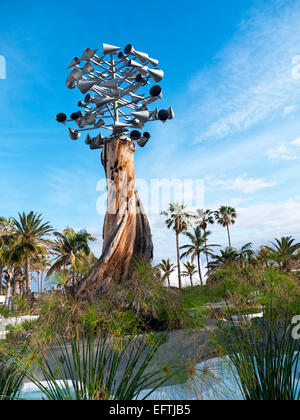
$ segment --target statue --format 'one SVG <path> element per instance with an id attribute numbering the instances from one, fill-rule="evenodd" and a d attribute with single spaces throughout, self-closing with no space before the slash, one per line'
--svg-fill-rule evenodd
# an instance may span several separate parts
<path id="1" fill-rule="evenodd" d="M 136 146 L 145 147 L 151 136 L 149 132 L 141 133 L 146 123 L 159 120 L 165 122 L 175 116 L 171 107 L 166 110 L 149 110 L 149 105 L 162 97 L 162 88 L 157 84 L 151 87 L 148 95 L 137 92 L 143 88 L 148 88 L 152 79 L 159 84 L 165 73 L 157 68 L 158 62 L 146 53 L 136 51 L 132 45 L 127 45 L 122 53 L 117 46 L 103 44 L 103 55 L 97 55 L 97 50 L 86 49 L 81 58 L 75 57 L 69 66 L 72 70 L 66 81 L 66 86 L 70 89 L 78 88 L 84 96 L 84 101 L 78 101 L 79 111 L 72 114 L 69 121 L 64 113 L 57 114 L 56 120 L 62 124 L 75 123 L 77 128 L 69 128 L 70 140 L 78 140 L 84 131 L 96 130 L 100 133 L 93 137 L 88 133 L 85 142 L 93 150 L 102 150 L 101 159 L 105 171 L 107 183 L 107 208 L 103 230 L 103 247 L 102 254 L 90 275 L 79 286 L 76 291 L 76 296 L 82 300 L 106 293 L 112 282 L 122 283 L 130 278 L 130 264 L 134 258 L 153 259 L 153 246 L 150 226 L 142 204 L 135 186 L 134 157 Z M 109 136 L 103 137 L 102 130 L 109 131 Z"/>

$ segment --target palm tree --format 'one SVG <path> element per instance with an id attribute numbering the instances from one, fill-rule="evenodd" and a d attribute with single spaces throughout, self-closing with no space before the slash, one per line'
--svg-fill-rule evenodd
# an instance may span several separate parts
<path id="1" fill-rule="evenodd" d="M 76 274 L 78 274 L 79 268 L 85 260 L 85 258 L 91 254 L 91 251 L 89 245 L 89 241 L 95 241 L 96 239 L 84 229 L 78 232 L 68 227 L 61 233 L 56 231 L 54 234 L 56 238 L 52 243 L 51 248 L 51 252 L 54 256 L 54 262 L 48 272 L 47 277 L 50 277 L 54 272 L 58 272 L 63 270 L 71 272 L 72 278 L 72 286 L 75 286 L 76 281 L 75 280 Z"/>
<path id="2" fill-rule="evenodd" d="M 257 260 L 255 257 L 255 253 L 252 247 L 252 243 L 247 243 L 239 249 L 228 247 L 224 250 L 221 250 L 220 255 L 213 255 L 212 258 L 213 260 L 208 264 L 208 268 L 210 273 L 218 268 L 223 265 L 231 265 L 236 264 L 242 267 L 245 267 L 250 264 L 254 264 Z"/>
<path id="3" fill-rule="evenodd" d="M 12 229 L 10 221 L 4 217 L 0 217 L 0 249 L 6 245 L 8 240 L 9 241 L 10 241 L 12 232 Z M 2 280 L 4 267 L 5 267 L 3 259 L 0 258 L 0 295 L 2 294 L 3 290 L 3 285 Z"/>
<path id="4" fill-rule="evenodd" d="M 201 285 L 203 285 L 203 279 L 201 271 L 201 262 L 200 264 L 201 257 L 201 253 L 204 252 L 213 255 L 212 247 L 215 247 L 219 245 L 213 244 L 207 245 L 207 238 L 211 232 L 207 232 L 204 234 L 202 234 L 202 231 L 199 225 L 194 230 L 194 234 L 185 231 L 185 235 L 189 238 L 191 243 L 183 246 L 179 249 L 186 250 L 181 256 L 181 258 L 185 258 L 191 256 L 192 264 L 194 260 L 197 257 L 198 271 Z"/>
<path id="5" fill-rule="evenodd" d="M 241 266 L 245 267 L 247 264 L 255 261 L 255 257 L 254 259 L 255 254 L 254 250 L 252 248 L 252 243 L 250 242 L 241 247 L 241 248 L 239 251 L 239 258 Z"/>
<path id="6" fill-rule="evenodd" d="M 198 209 L 197 208 L 195 221 L 197 225 L 199 225 L 202 230 L 203 230 L 204 234 L 206 234 L 208 226 L 211 225 L 213 225 L 215 220 L 214 217 L 214 212 L 209 209 L 203 210 L 205 209 Z M 208 266 L 208 253 L 204 253 L 206 254 L 206 258 L 207 264 Z"/>
<path id="7" fill-rule="evenodd" d="M 50 242 L 47 237 L 53 230 L 49 222 L 44 223 L 42 219 L 42 214 L 38 214 L 31 211 L 29 214 L 19 213 L 19 220 L 12 218 L 12 226 L 14 230 L 14 236 L 15 240 L 14 247 L 16 252 L 21 255 L 25 263 L 26 292 L 28 295 L 31 291 L 31 258 L 36 254 L 42 254 L 47 252 L 47 247 Z"/>
<path id="8" fill-rule="evenodd" d="M 1 248 L 4 244 L 3 233 L 5 232 L 7 224 L 7 220 L 3 217 L 0 217 L 0 295 L 2 294 L 3 290 L 3 285 L 2 281 L 3 273 L 3 267 L 4 269 L 3 261 L 1 258 Z"/>
<path id="9" fill-rule="evenodd" d="M 257 263 L 267 268 L 270 266 L 274 265 L 276 261 L 274 259 L 274 255 L 272 251 L 263 246 L 261 246 L 259 251 L 255 256 Z"/>
<path id="10" fill-rule="evenodd" d="M 164 282 L 167 278 L 168 283 L 168 287 L 170 287 L 170 278 L 171 274 L 175 271 L 176 267 L 175 265 L 170 262 L 170 259 L 165 260 L 163 259 L 161 263 L 158 266 L 158 267 L 163 273 L 163 280 Z"/>
<path id="11" fill-rule="evenodd" d="M 194 216 L 190 213 L 186 211 L 186 206 L 182 205 L 178 203 L 171 203 L 169 207 L 168 211 L 162 212 L 162 215 L 165 215 L 167 217 L 166 224 L 169 229 L 173 229 L 175 231 L 176 237 L 177 261 L 179 289 L 182 289 L 181 273 L 180 260 L 180 255 L 179 236 L 181 233 L 187 231 L 188 225 L 192 225 L 192 221 L 194 220 Z"/>
<path id="12" fill-rule="evenodd" d="M 35 255 L 34 255 L 31 261 L 32 269 L 36 272 L 37 278 L 36 277 L 38 288 L 38 293 L 41 294 L 43 293 L 43 286 L 44 274 L 51 265 L 49 259 L 48 255 L 41 254 L 37 254 Z"/>
<path id="13" fill-rule="evenodd" d="M 232 247 L 230 234 L 229 227 L 231 225 L 235 224 L 235 223 L 237 216 L 236 210 L 234 208 L 227 206 L 221 206 L 218 211 L 214 211 L 215 218 L 218 224 L 223 225 L 221 226 L 226 227 L 228 236 L 229 245 L 230 249 Z"/>
<path id="14" fill-rule="evenodd" d="M 4 242 L 0 249 L 0 260 L 4 268 L 3 275 L 4 273 L 4 279 L 6 283 L 6 292 L 5 305 L 8 305 L 9 299 L 11 296 L 12 289 L 14 288 L 17 278 L 17 273 L 19 273 L 20 264 L 23 262 L 22 255 L 18 253 L 18 251 L 15 247 L 14 242 L 11 237 Z"/>
<path id="15" fill-rule="evenodd" d="M 224 250 L 220 250 L 220 255 L 213 255 L 212 257 L 212 261 L 210 261 L 208 265 L 208 269 L 210 274 L 216 270 L 220 267 L 224 265 L 231 265 L 236 263 L 239 261 L 239 257 L 240 255 L 239 250 L 238 250 L 234 248 L 228 247 Z"/>
<path id="16" fill-rule="evenodd" d="M 196 266 L 188 261 L 185 264 L 184 262 L 184 266 L 186 270 L 181 274 L 185 277 L 189 277 L 190 279 L 191 287 L 193 287 L 193 276 L 198 272 Z"/>
<path id="17" fill-rule="evenodd" d="M 278 264 L 280 269 L 284 270 L 289 271 L 289 263 L 293 260 L 297 259 L 298 255 L 295 254 L 300 248 L 300 243 L 295 243 L 295 239 L 290 236 L 288 237 L 283 237 L 280 239 L 275 238 L 275 242 L 271 242 L 272 247 L 268 246 L 264 247 L 271 252 L 273 258 Z"/>

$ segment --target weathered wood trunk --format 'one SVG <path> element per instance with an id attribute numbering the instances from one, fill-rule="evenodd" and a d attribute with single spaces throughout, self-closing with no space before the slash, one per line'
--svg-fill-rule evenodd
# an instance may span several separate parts
<path id="1" fill-rule="evenodd" d="M 135 186 L 134 159 L 135 145 L 131 141 L 117 139 L 106 145 L 102 153 L 102 163 L 106 172 L 108 201 L 103 230 L 103 250 L 100 258 L 90 276 L 81 282 L 76 292 L 77 297 L 85 299 L 101 295 L 107 292 L 112 282 L 122 282 L 130 280 L 130 264 L 134 258 L 153 259 L 153 247 L 150 227 L 141 202 Z"/>

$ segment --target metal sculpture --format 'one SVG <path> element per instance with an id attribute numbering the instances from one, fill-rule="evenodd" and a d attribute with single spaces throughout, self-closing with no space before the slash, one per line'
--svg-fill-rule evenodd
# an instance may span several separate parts
<path id="1" fill-rule="evenodd" d="M 80 298 L 93 297 L 106 292 L 112 281 L 122 282 L 130 280 L 130 264 L 134 258 L 153 259 L 153 247 L 150 227 L 141 202 L 135 187 L 134 162 L 135 143 L 144 148 L 152 136 L 147 132 L 141 133 L 146 123 L 159 120 L 165 122 L 175 117 L 173 108 L 159 110 L 157 109 L 150 110 L 149 106 L 162 97 L 162 87 L 156 84 L 149 89 L 152 80 L 158 84 L 163 78 L 165 73 L 157 67 L 159 62 L 143 52 L 137 51 L 129 43 L 122 52 L 120 47 L 103 43 L 103 54 L 98 55 L 96 50 L 86 49 L 81 58 L 75 57 L 68 67 L 71 71 L 66 81 L 66 87 L 70 89 L 78 88 L 85 98 L 77 103 L 79 110 L 72 113 L 69 119 L 64 113 L 60 113 L 55 117 L 61 124 L 72 123 L 76 126 L 68 128 L 71 140 L 78 140 L 83 132 L 97 129 L 97 135 L 93 137 L 89 132 L 84 142 L 93 150 L 102 149 L 102 162 L 106 175 L 108 191 L 108 204 L 103 231 L 103 252 L 91 275 L 78 286 L 76 293 Z M 109 131 L 109 135 L 103 136 L 104 131 Z M 140 90 L 148 88 L 148 94 Z"/>

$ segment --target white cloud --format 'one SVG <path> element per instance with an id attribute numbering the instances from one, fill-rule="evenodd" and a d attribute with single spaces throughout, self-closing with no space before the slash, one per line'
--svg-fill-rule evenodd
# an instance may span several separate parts
<path id="1" fill-rule="evenodd" d="M 293 146 L 300 147 L 300 137 L 298 138 L 291 142 L 291 143 Z"/>
<path id="2" fill-rule="evenodd" d="M 300 32 L 298 23 L 300 18 L 300 10 L 299 3 L 295 2 L 289 3 L 275 2 L 274 7 L 268 9 L 263 12 L 254 12 L 252 16 L 244 22 L 234 38 L 216 59 L 216 66 L 200 73 L 195 78 L 201 91 L 201 100 L 194 108 L 191 114 L 191 119 L 197 127 L 201 123 L 201 136 L 197 136 L 196 142 L 208 139 L 216 139 L 225 137 L 250 128 L 268 118 L 273 118 L 275 113 L 284 111 L 286 115 L 292 112 L 299 103 L 300 83 L 292 77 L 292 59 L 300 50 Z M 197 83 L 191 82 L 194 91 Z"/>
<path id="3" fill-rule="evenodd" d="M 295 105 L 289 105 L 291 106 L 286 106 L 283 111 L 283 115 L 286 116 L 287 116 L 294 112 L 297 108 Z"/>
<path id="4" fill-rule="evenodd" d="M 250 200 L 252 200 L 255 198 L 253 197 L 241 198 L 238 197 L 234 198 L 228 199 L 228 205 L 229 205 L 235 208 Z"/>
<path id="5" fill-rule="evenodd" d="M 243 175 L 233 179 L 221 180 L 214 180 L 209 182 L 209 187 L 217 188 L 221 190 L 235 190 L 240 191 L 244 193 L 253 193 L 261 189 L 273 187 L 277 185 L 275 181 L 267 181 L 263 179 L 257 178 L 247 178 L 246 175 Z"/>
<path id="6" fill-rule="evenodd" d="M 269 149 L 267 153 L 269 159 L 273 160 L 274 159 L 289 160 L 293 160 L 297 159 L 297 156 L 285 145 L 281 145 L 271 149 Z"/>
<path id="7" fill-rule="evenodd" d="M 238 219 L 234 230 L 236 235 L 239 231 L 239 237 L 243 237 L 243 240 L 255 242 L 259 244 L 269 240 L 273 240 L 274 237 L 289 236 L 291 235 L 299 239 L 300 235 L 300 220 L 299 216 L 300 212 L 300 203 L 299 199 L 294 201 L 288 201 L 281 203 L 268 203 L 260 205 L 256 205 L 245 208 L 238 208 Z"/>
<path id="8" fill-rule="evenodd" d="M 299 137 L 294 140 L 290 142 L 286 142 L 273 148 L 268 150 L 267 153 L 269 159 L 291 160 L 295 160 L 299 158 L 299 155 L 298 150 L 294 150 L 300 147 L 300 137 Z"/>

